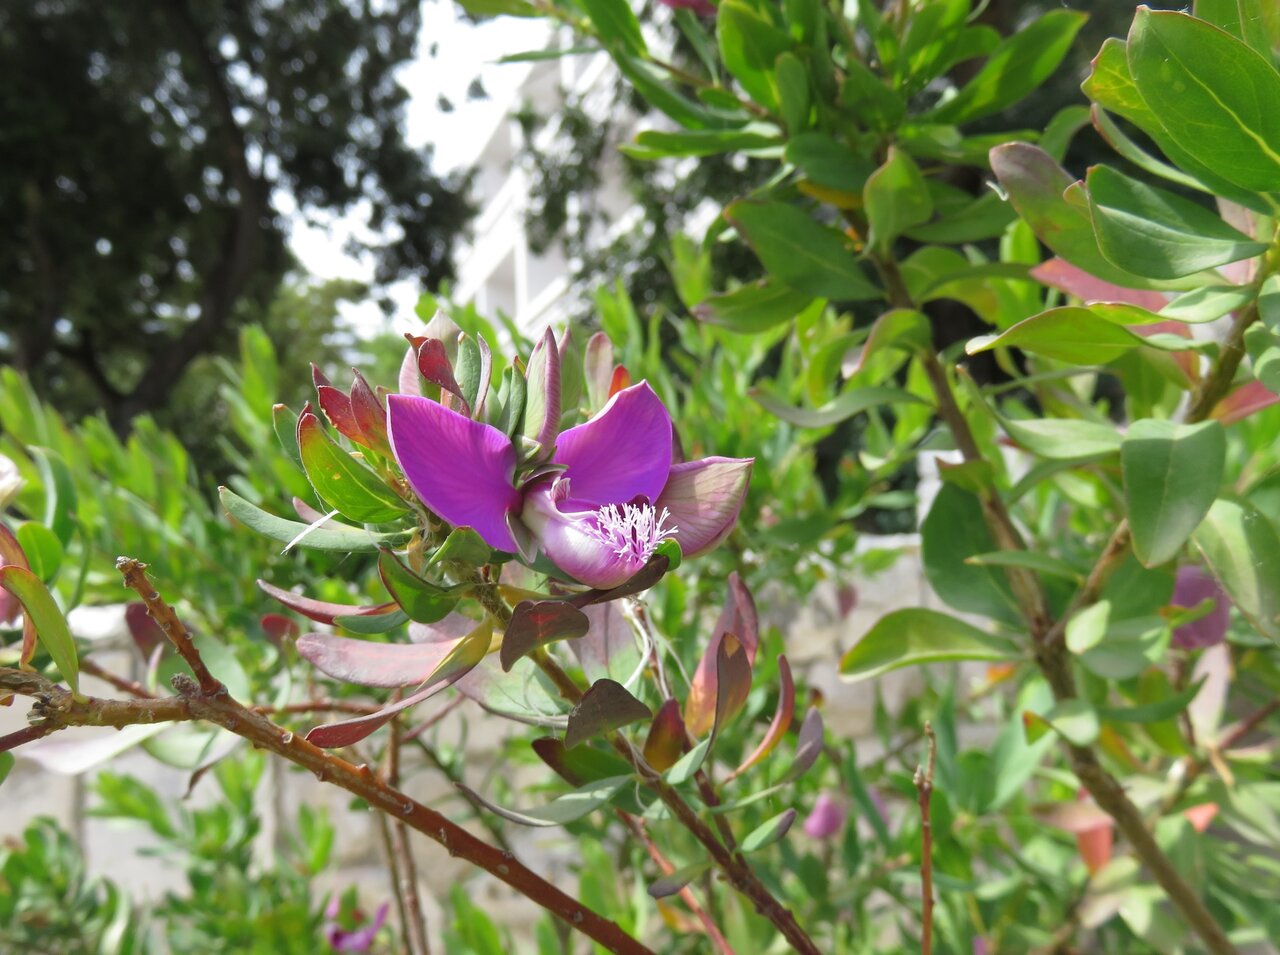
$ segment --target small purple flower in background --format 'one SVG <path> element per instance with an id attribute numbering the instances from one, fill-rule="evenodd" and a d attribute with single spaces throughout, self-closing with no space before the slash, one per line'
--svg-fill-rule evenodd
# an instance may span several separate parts
<path id="1" fill-rule="evenodd" d="M 1222 643 L 1228 626 L 1230 613 L 1230 600 L 1214 577 L 1198 566 L 1190 565 L 1178 568 L 1172 602 L 1175 606 L 1192 609 L 1206 599 L 1213 599 L 1214 607 L 1204 617 L 1176 628 L 1173 633 L 1173 645 L 1183 649 L 1202 649 Z"/>
<path id="2" fill-rule="evenodd" d="M 847 813 L 842 803 L 829 793 L 823 792 L 818 796 L 813 809 L 805 820 L 803 827 L 805 834 L 814 839 L 827 839 L 836 835 L 845 824 Z"/>
<path id="3" fill-rule="evenodd" d="M 642 382 L 616 393 L 596 416 L 556 437 L 548 466 L 534 469 L 522 485 L 516 487 L 517 451 L 512 439 L 499 429 L 467 417 L 427 398 L 393 394 L 388 401 L 388 431 L 395 457 L 414 491 L 433 512 L 453 526 L 470 526 L 493 548 L 531 558 L 532 544 L 563 572 L 590 587 L 609 588 L 623 583 L 645 565 L 663 539 L 676 539 L 685 557 L 695 557 L 717 546 L 734 527 L 747 489 L 753 459 L 711 458 L 672 464 L 672 424 L 668 410 L 646 382 Z"/>
<path id="4" fill-rule="evenodd" d="M 323 927 L 324 936 L 332 951 L 343 953 L 366 953 L 370 950 L 377 935 L 388 917 L 389 903 L 383 903 L 378 909 L 372 922 L 366 925 L 360 926 L 364 919 L 362 913 L 357 909 L 354 915 L 358 927 L 352 930 L 345 930 L 338 920 L 341 913 L 341 900 L 336 896 L 330 900 L 325 912 L 326 920 Z"/>

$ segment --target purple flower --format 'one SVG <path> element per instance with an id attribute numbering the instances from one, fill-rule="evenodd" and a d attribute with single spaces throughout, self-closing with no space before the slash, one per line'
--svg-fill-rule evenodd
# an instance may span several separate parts
<path id="1" fill-rule="evenodd" d="M 1176 628 L 1173 634 L 1173 645 L 1183 649 L 1199 649 L 1217 645 L 1223 641 L 1229 623 L 1230 609 L 1230 600 L 1214 577 L 1198 566 L 1191 565 L 1178 568 L 1175 586 L 1171 602 L 1178 607 L 1193 608 L 1206 599 L 1212 599 L 1215 605 L 1205 616 Z"/>
<path id="2" fill-rule="evenodd" d="M 353 930 L 345 930 L 337 920 L 341 910 L 340 900 L 335 896 L 330 902 L 325 912 L 326 918 L 323 929 L 326 941 L 334 952 L 347 953 L 364 953 L 370 950 L 378 933 L 387 919 L 390 904 L 384 902 L 378 909 L 372 922 Z M 357 923 L 362 922 L 363 918 L 357 910 L 356 915 Z"/>
<path id="3" fill-rule="evenodd" d="M 529 557 L 534 543 L 558 569 L 590 587 L 607 588 L 619 585 L 645 565 L 663 539 L 677 539 L 684 555 L 691 558 L 714 548 L 733 529 L 745 495 L 753 459 L 710 458 L 672 465 L 672 422 L 666 408 L 647 383 L 642 382 L 616 393 L 599 413 L 586 422 L 541 442 L 555 447 L 548 462 L 519 475 L 517 447 L 503 431 L 422 397 L 400 394 L 388 398 L 388 431 L 393 452 L 409 483 L 428 508 L 452 526 L 471 526 L 491 547 Z"/>
<path id="4" fill-rule="evenodd" d="M 846 810 L 840 801 L 828 793 L 824 792 L 818 796 L 813 809 L 804 822 L 803 829 L 807 836 L 816 839 L 827 839 L 836 835 L 844 825 L 846 818 Z"/>

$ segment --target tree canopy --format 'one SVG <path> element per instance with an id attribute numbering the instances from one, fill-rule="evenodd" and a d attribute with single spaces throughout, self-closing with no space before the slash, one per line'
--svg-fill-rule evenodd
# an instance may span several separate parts
<path id="1" fill-rule="evenodd" d="M 6 118 L 0 137 L 0 208 L 9 227 L 0 231 L 0 356 L 30 373 L 39 388 L 73 412 L 103 407 L 119 429 L 136 413 L 163 406 L 194 358 L 234 348 L 236 326 L 261 317 L 292 263 L 285 242 L 291 211 L 311 216 L 359 210 L 382 240 L 373 250 L 376 282 L 413 276 L 429 288 L 452 276 L 452 244 L 470 217 L 463 177 L 433 175 L 430 151 L 406 143 L 403 122 L 408 95 L 395 73 L 415 55 L 421 16 L 417 0 L 394 0 L 374 5 L 333 0 L 161 0 L 153 4 L 103 4 L 82 0 L 44 0 L 0 10 L 0 111 Z"/>

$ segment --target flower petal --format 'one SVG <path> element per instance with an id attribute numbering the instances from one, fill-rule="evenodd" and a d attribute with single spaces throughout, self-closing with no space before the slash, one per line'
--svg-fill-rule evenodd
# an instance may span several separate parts
<path id="1" fill-rule="evenodd" d="M 588 421 L 559 435 L 553 461 L 567 466 L 573 500 L 597 505 L 628 502 L 641 495 L 653 501 L 663 489 L 670 469 L 672 436 L 670 416 L 662 402 L 645 381 L 617 393 L 599 413 Z"/>
<path id="2" fill-rule="evenodd" d="M 512 484 L 516 455 L 508 437 L 497 429 L 454 412 L 429 399 L 405 395 L 391 395 L 388 399 L 388 434 L 394 455 L 414 491 L 433 512 L 453 526 L 471 526 L 492 548 L 514 552 L 515 543 L 507 526 L 506 515 L 520 510 L 521 496 Z"/>
<path id="3" fill-rule="evenodd" d="M 658 510 L 669 509 L 672 522 L 678 529 L 676 538 L 684 557 L 696 557 L 714 548 L 726 538 L 736 523 L 749 483 L 754 459 L 712 457 L 671 466 L 667 484 L 654 503 Z M 574 497 L 578 496 L 577 480 L 574 476 L 570 481 Z"/>
<path id="4" fill-rule="evenodd" d="M 540 547 L 550 561 L 566 574 L 587 586 L 604 589 L 615 587 L 629 579 L 644 566 L 645 561 L 631 555 L 620 555 L 609 545 L 590 532 L 595 515 L 592 511 L 560 511 L 554 498 L 552 482 L 546 482 L 534 488 L 526 495 L 523 521 L 535 534 Z"/>

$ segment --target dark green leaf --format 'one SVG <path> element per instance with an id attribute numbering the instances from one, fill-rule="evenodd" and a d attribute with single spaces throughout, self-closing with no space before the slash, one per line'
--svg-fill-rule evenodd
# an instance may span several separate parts
<path id="1" fill-rule="evenodd" d="M 1230 596 L 1233 603 L 1261 634 L 1280 643 L 1280 538 L 1271 522 L 1250 503 L 1221 499 L 1214 503 L 1192 537 L 1215 576 Z"/>
<path id="2" fill-rule="evenodd" d="M 953 617 L 930 610 L 913 608 L 893 612 L 882 618 L 841 658 L 840 671 L 846 680 L 866 680 L 898 668 L 936 662 L 971 660 L 1002 661 L 1019 659 L 1019 651 L 1013 643 L 987 634 Z"/>
<path id="3" fill-rule="evenodd" d="M 1169 421 L 1146 419 L 1132 423 L 1121 445 L 1121 458 L 1126 504 L 1135 553 L 1145 566 L 1159 565 L 1175 558 L 1209 509 L 1217 495 L 1221 481 L 1226 452 L 1226 434 L 1221 425 L 1214 421 L 1191 425 L 1179 425 Z"/>
<path id="4" fill-rule="evenodd" d="M 458 594 L 451 588 L 445 588 L 424 579 L 411 571 L 389 550 L 383 550 L 379 555 L 378 570 L 384 585 L 392 597 L 410 619 L 419 623 L 434 623 L 444 618 L 457 604 Z"/>
<path id="5" fill-rule="evenodd" d="M 872 386 L 850 389 L 819 408 L 810 410 L 789 405 L 765 394 L 754 391 L 750 393 L 752 398 L 768 411 L 783 420 L 801 427 L 810 428 L 828 427 L 874 407 L 890 403 L 923 404 L 924 400 L 912 393 L 898 388 Z"/>
<path id="6" fill-rule="evenodd" d="M 580 0 L 600 38 L 608 47 L 616 47 L 627 53 L 638 56 L 643 56 L 648 52 L 638 20 L 627 0 Z"/>
<path id="7" fill-rule="evenodd" d="M 933 216 L 933 204 L 924 180 L 911 156 L 891 146 L 887 159 L 867 180 L 863 193 L 865 210 L 869 225 L 868 245 L 883 252 L 887 251 L 894 239 L 907 230 L 928 221 Z"/>

